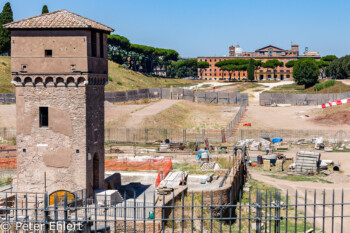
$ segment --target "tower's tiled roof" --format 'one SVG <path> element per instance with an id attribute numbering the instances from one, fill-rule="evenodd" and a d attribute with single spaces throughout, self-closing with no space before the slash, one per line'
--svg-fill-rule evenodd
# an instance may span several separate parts
<path id="1" fill-rule="evenodd" d="M 53 12 L 33 17 L 9 23 L 4 25 L 5 28 L 12 29 L 47 29 L 80 28 L 89 28 L 96 29 L 109 32 L 115 31 L 111 28 L 102 24 L 66 10 L 59 10 L 54 12 Z"/>

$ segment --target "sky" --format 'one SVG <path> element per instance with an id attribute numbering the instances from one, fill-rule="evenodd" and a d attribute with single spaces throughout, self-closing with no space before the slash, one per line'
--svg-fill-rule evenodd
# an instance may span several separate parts
<path id="1" fill-rule="evenodd" d="M 268 45 L 272 45 L 289 50 L 291 43 L 299 44 L 300 52 L 304 52 L 306 46 L 311 51 L 319 51 L 321 56 L 333 54 L 339 57 L 350 53 L 350 31 L 348 27 L 350 20 L 350 0 L 220 0 L 83 0 L 10 0 L 14 15 L 14 19 L 17 20 L 41 14 L 42 5 L 47 4 L 50 12 L 61 9 L 65 9 L 100 22 L 115 29 L 114 33 L 127 37 L 131 43 L 147 45 L 162 48 L 175 49 L 183 57 L 212 56 L 228 56 L 229 46 L 239 44 L 244 51 L 249 52 Z"/>

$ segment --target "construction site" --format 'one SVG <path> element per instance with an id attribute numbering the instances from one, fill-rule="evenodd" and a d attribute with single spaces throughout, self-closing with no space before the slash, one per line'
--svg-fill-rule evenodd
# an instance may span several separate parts
<path id="1" fill-rule="evenodd" d="M 212 220 L 220 228 L 220 219 L 236 214 L 238 209 L 236 205 L 249 190 L 264 189 L 280 190 L 282 196 L 288 193 L 290 200 L 313 203 L 315 196 L 316 205 L 301 209 L 303 213 L 316 216 L 324 212 L 329 214 L 333 211 L 341 211 L 341 206 L 328 205 L 324 208 L 318 207 L 316 203 L 331 203 L 333 198 L 344 203 L 342 211 L 343 218 L 349 215 L 347 188 L 350 182 L 350 164 L 347 159 L 350 148 L 347 127 L 341 120 L 328 125 L 319 117 L 348 107 L 344 105 L 326 109 L 317 109 L 317 106 L 286 106 L 276 107 L 260 106 L 253 88 L 245 91 L 249 97 L 249 101 L 238 104 L 198 103 L 194 101 L 183 100 L 176 96 L 175 100 L 169 99 L 144 99 L 117 103 L 105 102 L 105 190 L 95 196 L 99 199 L 98 205 L 104 206 L 103 202 L 117 200 L 119 207 L 129 206 L 127 210 L 111 217 L 126 217 L 131 219 L 135 216 L 140 220 L 146 218 L 152 219 L 159 214 L 159 219 L 176 219 L 177 211 L 165 206 L 177 206 L 179 202 L 198 198 L 222 205 L 232 205 L 232 212 L 211 208 Z M 3 180 L 12 181 L 1 189 L 5 192 L 16 193 L 16 146 L 4 145 L 1 150 L 1 166 Z M 315 230 L 325 228 L 324 232 L 329 232 L 333 229 L 340 229 L 340 218 L 328 219 L 324 222 L 316 217 L 314 222 L 307 219 L 306 228 Z M 141 224 L 139 228 L 171 229 L 171 227 L 189 229 L 190 225 L 182 224 L 172 226 L 163 220 L 157 223 Z M 5 128 L 1 131 L 2 143 L 15 144 L 15 128 Z M 237 220 L 232 226 L 224 222 L 223 227 L 237 228 L 240 223 L 243 230 L 248 228 L 247 223 L 255 230 L 257 221 Z M 195 231 L 200 231 L 201 225 L 193 219 Z M 260 227 L 264 229 L 275 226 L 262 222 Z M 296 218 L 298 223 L 291 221 L 290 226 L 306 223 Z M 2 105 L 1 108 L 11 109 L 15 105 Z M 136 208 L 146 203 L 146 210 Z M 254 111 L 266 111 L 266 114 L 255 114 Z M 226 93 L 233 87 L 222 87 Z M 0 111 L 8 116 L 12 111 Z M 184 215 L 190 210 L 184 209 Z M 348 229 L 346 223 L 342 229 Z M 220 87 L 215 91 L 221 93 Z M 287 122 L 282 128 L 283 120 Z M 9 119 L 2 116 L 1 120 Z M 312 193 L 305 199 L 308 192 Z M 263 88 L 269 88 L 270 83 Z M 304 215 L 300 213 L 291 216 Z"/>
<path id="2" fill-rule="evenodd" d="M 317 98 L 317 103 L 307 96 L 289 95 L 277 103 L 274 96 L 263 93 L 273 88 L 293 83 L 293 81 L 272 82 L 239 82 L 235 83 L 211 82 L 180 88 L 152 88 L 118 92 L 105 92 L 105 86 L 108 81 L 107 37 L 114 29 L 65 10 L 61 10 L 5 25 L 14 40 L 12 51 L 12 83 L 16 90 L 15 94 L 1 94 L 0 117 L 0 212 L 2 232 L 30 231 L 37 232 L 283 232 L 350 232 L 348 221 L 350 214 L 350 136 L 348 99 L 336 99 L 340 95 L 329 95 Z M 66 55 L 73 50 L 76 57 L 71 59 L 78 64 L 73 66 Z M 52 58 L 52 50 L 44 50 L 43 44 L 49 44 L 58 55 Z M 77 26 L 73 29 L 64 23 L 72 20 Z M 45 30 L 38 26 L 37 21 L 43 22 Z M 40 57 L 43 50 L 49 59 Z M 56 24 L 44 25 L 52 20 Z M 44 61 L 46 66 L 37 66 Z"/>

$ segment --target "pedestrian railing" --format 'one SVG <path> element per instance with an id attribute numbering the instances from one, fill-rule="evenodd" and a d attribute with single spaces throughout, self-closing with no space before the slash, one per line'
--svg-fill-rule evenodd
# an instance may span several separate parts
<path id="1" fill-rule="evenodd" d="M 258 190 L 241 192 L 237 201 L 233 201 L 231 191 L 212 192 L 208 191 L 199 193 L 191 192 L 187 194 L 183 192 L 177 198 L 169 194 L 146 196 L 121 201 L 111 200 L 106 196 L 104 200 L 100 200 L 76 197 L 72 202 L 65 196 L 62 202 L 58 203 L 56 197 L 53 205 L 49 205 L 49 196 L 45 194 L 30 194 L 8 193 L 1 199 L 0 210 L 0 227 L 2 232 L 20 232 L 24 231 L 33 232 L 262 232 L 349 232 L 349 216 L 350 203 L 345 201 L 345 191 L 321 191 L 306 192 L 301 195 L 297 192 L 292 194 L 287 192 L 282 196 L 281 191 L 268 189 L 263 191 Z"/>

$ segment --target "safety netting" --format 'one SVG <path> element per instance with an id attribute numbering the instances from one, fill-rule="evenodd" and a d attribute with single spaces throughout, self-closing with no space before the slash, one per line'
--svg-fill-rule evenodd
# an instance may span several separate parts
<path id="1" fill-rule="evenodd" d="M 146 159 L 140 159 L 126 158 L 118 159 L 120 158 L 116 159 L 106 159 L 105 162 L 105 170 L 108 171 L 148 171 L 152 170 L 155 171 L 164 170 L 165 168 L 170 166 L 172 169 L 172 162 L 171 158 L 166 158 L 158 159 L 154 158 Z"/>
<path id="2" fill-rule="evenodd" d="M 165 168 L 161 171 L 158 172 L 158 175 L 155 183 L 155 187 L 158 187 L 160 183 L 168 174 L 172 169 L 173 171 L 172 164 L 171 162 L 167 164 Z"/>
<path id="3" fill-rule="evenodd" d="M 16 170 L 17 168 L 17 159 L 15 158 L 0 158 L 0 170 Z"/>

